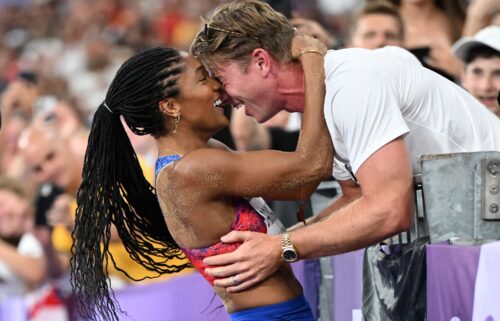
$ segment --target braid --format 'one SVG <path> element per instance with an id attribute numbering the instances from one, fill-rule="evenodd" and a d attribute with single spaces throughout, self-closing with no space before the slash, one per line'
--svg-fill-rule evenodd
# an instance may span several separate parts
<path id="1" fill-rule="evenodd" d="M 171 49 L 154 48 L 141 53 L 131 58 L 122 65 L 111 85 L 106 100 L 113 114 L 101 105 L 95 113 L 91 130 L 83 168 L 83 180 L 77 195 L 77 208 L 75 229 L 72 234 L 73 241 L 71 266 L 72 270 L 71 274 L 72 284 L 81 316 L 89 319 L 118 320 L 116 309 L 119 307 L 110 288 L 107 270 L 110 260 L 117 270 L 121 271 L 131 278 L 128 274 L 117 266 L 109 249 L 112 223 L 116 228 L 123 244 L 131 258 L 149 270 L 159 273 L 175 273 L 191 265 L 184 260 L 177 264 L 169 264 L 171 259 L 180 259 L 185 258 L 168 230 L 153 187 L 145 179 L 136 154 L 129 140 L 118 115 L 122 115 L 135 133 L 160 135 L 166 131 L 159 108 L 159 101 L 179 94 L 175 81 L 182 71 L 179 53 Z"/>

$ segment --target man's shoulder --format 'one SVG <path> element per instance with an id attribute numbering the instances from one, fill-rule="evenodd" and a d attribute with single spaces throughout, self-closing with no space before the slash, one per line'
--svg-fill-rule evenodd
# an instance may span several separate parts
<path id="1" fill-rule="evenodd" d="M 343 48 L 345 49 L 334 50 L 330 50 L 325 57 L 325 73 L 327 80 L 331 80 L 333 75 L 338 80 L 342 78 L 344 82 L 348 79 L 361 77 L 363 73 L 369 72 L 371 70 L 375 70 L 379 68 L 380 61 L 380 57 L 372 50 L 360 48 Z M 335 81 L 339 86 L 342 82 L 341 81 Z"/>
<path id="2" fill-rule="evenodd" d="M 407 63 L 420 65 L 420 63 L 414 55 L 404 48 L 393 46 L 387 46 L 382 48 L 372 50 L 361 48 L 347 48 L 336 50 L 329 50 L 325 58 L 325 67 L 327 71 L 334 69 L 338 70 L 349 69 L 379 69 L 400 63 L 409 64 Z"/>

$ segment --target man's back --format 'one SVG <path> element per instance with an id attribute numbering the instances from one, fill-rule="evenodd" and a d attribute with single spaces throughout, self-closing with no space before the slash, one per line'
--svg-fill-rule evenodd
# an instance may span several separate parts
<path id="1" fill-rule="evenodd" d="M 397 137 L 404 135 L 410 153 L 414 175 L 419 172 L 418 157 L 423 154 L 477 151 L 482 150 L 500 150 L 500 121 L 474 98 L 460 87 L 435 73 L 421 66 L 417 59 L 406 50 L 396 47 L 387 47 L 373 51 L 362 49 L 348 49 L 329 52 L 325 59 L 327 90 L 325 101 L 325 114 L 336 152 L 336 162 L 333 175 L 338 179 L 347 179 L 352 178 L 345 166 L 354 173 L 369 156 L 381 147 Z"/>

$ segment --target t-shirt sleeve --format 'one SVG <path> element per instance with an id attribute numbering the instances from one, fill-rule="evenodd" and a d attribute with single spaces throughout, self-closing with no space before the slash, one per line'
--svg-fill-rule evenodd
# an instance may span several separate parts
<path id="1" fill-rule="evenodd" d="M 43 254 L 43 248 L 40 242 L 34 235 L 30 233 L 27 233 L 22 236 L 17 249 L 19 254 L 20 254 L 32 257 L 41 257 Z"/>
<path id="2" fill-rule="evenodd" d="M 400 104 L 396 86 L 391 79 L 375 72 L 353 72 L 341 86 L 333 98 L 333 118 L 346 149 L 350 165 L 351 171 L 355 174 L 364 161 L 383 146 L 396 138 L 409 132 L 409 129 L 400 110 Z M 338 177 L 338 179 L 345 179 L 345 177 Z"/>

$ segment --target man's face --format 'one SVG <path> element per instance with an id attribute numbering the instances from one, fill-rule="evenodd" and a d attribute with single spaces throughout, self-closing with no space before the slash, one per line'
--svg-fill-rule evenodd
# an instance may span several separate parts
<path id="1" fill-rule="evenodd" d="M 19 237 L 25 233 L 28 225 L 29 215 L 29 204 L 27 200 L 23 199 L 14 193 L 8 190 L 0 190 L 0 237 L 4 237 L 8 238 L 13 237 Z"/>
<path id="2" fill-rule="evenodd" d="M 498 104 L 497 99 L 500 89 L 500 56 L 490 57 L 491 58 L 478 57 L 468 64 L 466 66 L 462 76 L 462 86 L 482 103 L 498 115 L 500 115 L 500 107 Z"/>
<path id="3" fill-rule="evenodd" d="M 39 137 L 29 143 L 25 148 L 23 152 L 23 156 L 33 175 L 36 181 L 40 183 L 45 182 L 50 182 L 62 188 L 67 188 L 74 184 L 76 174 L 75 171 L 78 165 L 76 164 L 68 147 L 58 140 L 52 141 L 45 137 Z"/>
<path id="4" fill-rule="evenodd" d="M 398 21 L 395 17 L 385 14 L 367 14 L 359 18 L 357 25 L 357 27 L 352 36 L 350 45 L 353 47 L 372 49 L 380 48 L 389 45 L 398 46 L 402 46 L 402 37 L 399 26 Z"/>
<path id="5" fill-rule="evenodd" d="M 277 89 L 277 85 L 275 80 L 269 77 L 263 77 L 260 69 L 258 63 L 251 63 L 246 71 L 242 71 L 238 64 L 232 62 L 219 67 L 213 74 L 222 82 L 225 92 L 231 97 L 233 106 L 238 107 L 244 107 L 246 115 L 253 117 L 260 123 L 265 122 L 284 108 L 284 103 L 281 99 Z"/>

